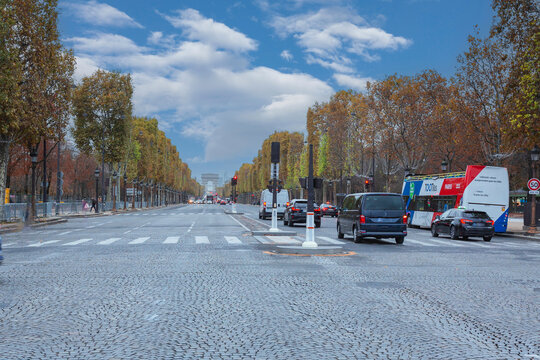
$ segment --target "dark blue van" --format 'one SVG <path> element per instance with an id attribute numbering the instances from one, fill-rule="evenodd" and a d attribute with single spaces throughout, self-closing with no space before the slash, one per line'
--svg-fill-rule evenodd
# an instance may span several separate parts
<path id="1" fill-rule="evenodd" d="M 337 219 L 337 228 L 338 238 L 343 238 L 345 234 L 352 235 L 354 240 L 357 242 L 361 241 L 363 237 L 386 238 L 394 238 L 397 244 L 402 244 L 407 233 L 407 218 L 405 210 L 405 206 L 401 195 L 393 193 L 358 193 L 347 195 L 344 200 Z"/>

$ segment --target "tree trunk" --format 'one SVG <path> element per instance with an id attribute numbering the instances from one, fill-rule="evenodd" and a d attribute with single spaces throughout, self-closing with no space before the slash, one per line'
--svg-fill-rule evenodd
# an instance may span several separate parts
<path id="1" fill-rule="evenodd" d="M 0 205 L 4 205 L 5 199 L 5 192 L 7 175 L 7 171 L 9 159 L 9 154 L 10 142 L 3 137 L 0 137 Z"/>

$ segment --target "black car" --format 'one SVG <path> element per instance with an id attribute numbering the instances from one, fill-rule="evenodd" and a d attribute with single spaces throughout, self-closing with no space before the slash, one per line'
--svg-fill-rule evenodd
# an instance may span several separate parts
<path id="1" fill-rule="evenodd" d="M 321 216 L 326 216 L 337 217 L 338 213 L 338 212 L 337 208 L 333 205 L 329 204 L 322 204 L 320 207 L 321 212 Z"/>
<path id="2" fill-rule="evenodd" d="M 283 219 L 284 225 L 292 226 L 296 223 L 306 223 L 307 207 L 307 200 L 303 199 L 293 199 L 286 208 L 284 212 Z M 321 212 L 317 204 L 314 203 L 314 223 L 317 228 L 321 226 Z"/>
<path id="3" fill-rule="evenodd" d="M 457 239 L 461 237 L 466 240 L 468 237 L 473 236 L 482 237 L 484 241 L 490 241 L 494 234 L 494 222 L 485 212 L 481 211 L 458 209 L 451 209 L 438 216 L 433 222 L 431 228 L 432 237 L 437 237 L 441 234 L 449 234 L 452 239 Z"/>
<path id="4" fill-rule="evenodd" d="M 352 235 L 355 242 L 359 242 L 363 237 L 388 238 L 395 238 L 396 244 L 402 244 L 407 233 L 407 218 L 404 203 L 400 194 L 390 193 L 358 193 L 347 195 L 345 198 L 337 220 L 337 232 L 338 238 L 344 238 L 345 234 Z"/>

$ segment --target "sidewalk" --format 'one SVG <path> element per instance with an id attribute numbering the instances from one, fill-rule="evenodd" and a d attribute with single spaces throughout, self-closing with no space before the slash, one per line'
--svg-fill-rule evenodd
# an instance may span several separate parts
<path id="1" fill-rule="evenodd" d="M 509 216 L 507 230 L 506 234 L 509 235 L 514 236 L 525 239 L 536 241 L 540 241 L 540 231 L 537 231 L 534 235 L 530 233 L 523 229 L 524 224 L 522 214 L 521 216 L 517 215 L 513 215 Z M 500 234 L 501 236 L 505 236 L 504 234 Z"/>
<path id="2" fill-rule="evenodd" d="M 129 207 L 125 210 L 122 208 L 115 211 L 109 210 L 103 212 L 97 213 L 86 211 L 79 213 L 74 213 L 57 216 L 53 216 L 45 218 L 39 218 L 32 224 L 27 226 L 38 227 L 55 224 L 63 222 L 67 222 L 69 218 L 82 218 L 106 216 L 113 215 L 119 213 L 123 213 L 139 211 L 154 210 L 164 208 L 176 207 L 181 206 L 185 206 L 185 204 L 175 204 L 166 206 L 165 205 L 152 207 L 134 208 L 135 209 Z M 0 234 L 4 233 L 21 231 L 27 225 L 20 221 L 19 222 L 5 223 L 0 223 Z"/>

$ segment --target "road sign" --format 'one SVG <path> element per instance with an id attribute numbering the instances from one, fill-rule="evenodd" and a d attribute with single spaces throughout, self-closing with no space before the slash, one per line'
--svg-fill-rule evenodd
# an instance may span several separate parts
<path id="1" fill-rule="evenodd" d="M 527 185 L 529 189 L 529 190 L 536 191 L 540 190 L 540 180 L 536 178 L 531 178 L 530 180 L 529 178 Z"/>
<path id="2" fill-rule="evenodd" d="M 540 191 L 538 190 L 531 190 L 530 189 L 529 194 L 536 195 L 540 194 Z"/>

